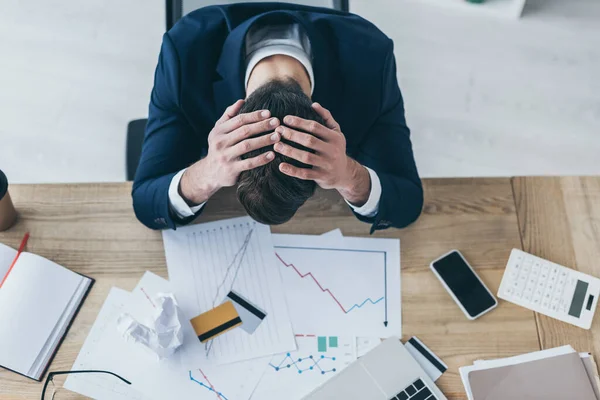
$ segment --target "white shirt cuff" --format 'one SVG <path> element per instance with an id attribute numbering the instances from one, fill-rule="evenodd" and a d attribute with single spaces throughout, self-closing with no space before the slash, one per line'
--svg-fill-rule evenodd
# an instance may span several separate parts
<path id="1" fill-rule="evenodd" d="M 371 189 L 368 200 L 363 206 L 359 207 L 354 206 L 350 202 L 346 201 L 349 206 L 353 209 L 353 211 L 365 217 L 373 217 L 377 215 L 379 208 L 379 204 L 381 196 L 382 190 L 380 180 L 376 172 L 369 168 L 365 167 L 369 173 L 371 184 Z"/>
<path id="2" fill-rule="evenodd" d="M 173 177 L 169 186 L 168 196 L 171 210 L 180 218 L 185 218 L 190 217 L 194 215 L 203 208 L 206 202 L 200 203 L 202 204 L 196 206 L 190 207 L 179 193 L 179 186 L 182 176 L 186 169 L 183 169 Z"/>

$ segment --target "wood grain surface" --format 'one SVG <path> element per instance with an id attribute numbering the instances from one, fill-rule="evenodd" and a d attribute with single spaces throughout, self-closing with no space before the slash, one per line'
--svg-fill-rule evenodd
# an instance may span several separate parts
<path id="1" fill-rule="evenodd" d="M 512 179 L 519 220 L 519 225 L 523 243 L 523 250 L 549 260 L 594 276 L 600 277 L 600 177 L 528 177 Z M 584 330 L 542 315 L 536 314 L 539 337 L 542 348 L 550 348 L 570 343 L 578 351 L 592 352 L 597 360 L 600 355 L 600 320 L 596 315 L 591 330 Z"/>
<path id="2" fill-rule="evenodd" d="M 403 334 L 405 340 L 415 334 L 448 364 L 449 369 L 437 383 L 449 399 L 467 399 L 458 374 L 458 367 L 470 363 L 476 359 L 508 356 L 540 349 L 533 312 L 502 301 L 497 309 L 475 321 L 468 321 L 429 269 L 429 262 L 453 248 L 460 249 L 493 292 L 497 291 L 510 250 L 521 245 L 517 216 L 511 183 L 508 178 L 496 179 L 432 179 L 424 181 L 426 201 L 421 219 L 404 230 L 391 229 L 377 232 L 374 237 L 401 238 Z M 13 185 L 10 190 L 20 215 L 17 225 L 0 235 L 0 242 L 16 247 L 27 230 L 31 235 L 27 250 L 41 255 L 77 272 L 91 276 L 97 281 L 52 364 L 50 370 L 68 370 L 72 365 L 110 288 L 117 286 L 131 291 L 146 269 L 167 277 L 161 234 L 143 227 L 136 219 L 131 206 L 130 183 L 113 184 L 39 185 Z M 271 228 L 273 232 L 319 234 L 339 227 L 346 236 L 368 236 L 370 227 L 354 218 L 347 206 L 334 191 L 319 191 L 289 223 Z M 0 399 L 39 399 L 41 384 L 0 369 Z M 208 202 L 199 222 L 244 215 L 231 190 L 223 190 Z M 82 398 L 74 393 L 60 392 L 55 400 Z M 580 234 L 589 234 L 590 226 Z"/>

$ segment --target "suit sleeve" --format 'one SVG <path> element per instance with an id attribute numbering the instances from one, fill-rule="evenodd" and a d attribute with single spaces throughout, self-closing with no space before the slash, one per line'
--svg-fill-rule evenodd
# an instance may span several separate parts
<path id="1" fill-rule="evenodd" d="M 414 159 L 410 137 L 410 131 L 406 124 L 403 100 L 397 80 L 395 59 L 393 52 L 393 45 L 390 41 L 390 46 L 383 69 L 382 96 L 380 114 L 360 145 L 356 157 L 357 161 L 375 171 L 380 179 L 382 191 L 377 215 L 373 217 L 366 217 L 355 213 L 358 219 L 372 224 L 371 233 L 377 230 L 390 227 L 403 228 L 415 221 L 420 215 L 423 204 L 423 190 Z"/>
<path id="2" fill-rule="evenodd" d="M 201 147 L 199 140 L 180 109 L 180 77 L 178 54 L 167 32 L 163 37 L 163 41 L 155 74 L 154 85 L 151 95 L 148 120 L 140 160 L 133 185 L 132 193 L 134 210 L 137 217 L 143 224 L 152 229 L 175 228 L 177 224 L 187 223 L 196 216 L 181 220 L 171 211 L 169 203 L 169 186 L 172 179 L 179 171 L 197 160 Z"/>

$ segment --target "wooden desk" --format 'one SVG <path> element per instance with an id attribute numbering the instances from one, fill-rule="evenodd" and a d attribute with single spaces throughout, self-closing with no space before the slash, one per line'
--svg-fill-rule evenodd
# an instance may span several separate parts
<path id="1" fill-rule="evenodd" d="M 401 239 L 403 329 L 404 339 L 416 334 L 451 367 L 438 383 L 449 399 L 466 399 L 457 368 L 479 358 L 503 357 L 568 343 L 582 351 L 589 350 L 599 355 L 600 320 L 596 318 L 592 331 L 579 330 L 502 301 L 497 309 L 476 321 L 468 321 L 427 267 L 432 259 L 453 248 L 459 248 L 475 267 L 492 291 L 497 291 L 510 250 L 517 247 L 600 277 L 600 265 L 594 263 L 600 257 L 600 178 L 507 178 L 503 179 L 425 179 L 426 202 L 422 217 L 408 229 L 377 232 L 375 237 L 393 237 Z M 114 184 L 44 185 L 14 185 L 9 189 L 22 218 L 9 232 L 0 233 L 0 242 L 17 247 L 25 231 L 32 233 L 27 249 L 76 271 L 97 278 L 96 284 L 54 360 L 50 370 L 66 370 L 71 367 L 111 286 L 131 290 L 146 269 L 165 277 L 167 273 L 160 233 L 148 230 L 136 220 L 131 207 L 130 183 Z M 338 227 L 348 236 L 368 236 L 368 226 L 356 220 L 336 193 L 320 191 L 289 223 L 273 228 L 273 232 L 319 234 Z M 0 369 L 0 399 L 38 399 L 43 385 Z M 200 222 L 242 215 L 243 211 L 231 192 L 225 191 L 209 202 Z M 80 398 L 74 394 L 56 400 Z"/>

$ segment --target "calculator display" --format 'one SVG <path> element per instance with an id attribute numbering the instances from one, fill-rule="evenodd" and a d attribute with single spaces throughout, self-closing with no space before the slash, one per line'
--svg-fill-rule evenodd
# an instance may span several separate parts
<path id="1" fill-rule="evenodd" d="M 580 280 L 578 280 L 576 286 L 571 305 L 568 314 L 574 317 L 579 318 L 584 304 L 585 298 L 588 288 L 588 283 Z"/>
<path id="2" fill-rule="evenodd" d="M 471 317 L 475 317 L 479 315 L 496 304 L 495 298 L 491 295 L 459 253 L 455 251 L 434 262 L 432 266 L 467 312 Z"/>

